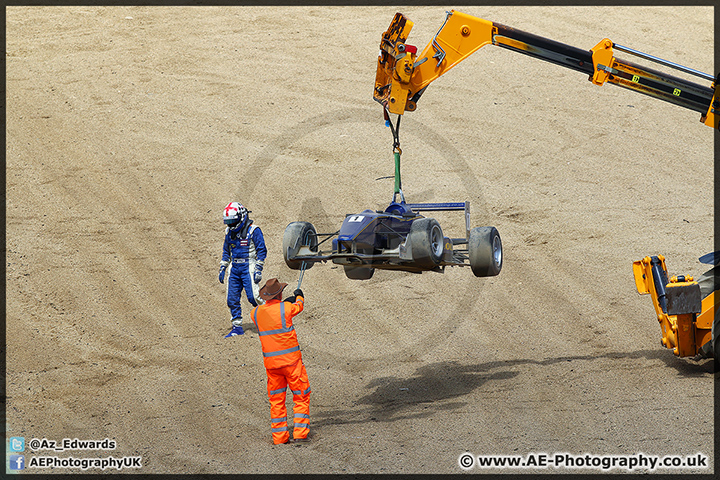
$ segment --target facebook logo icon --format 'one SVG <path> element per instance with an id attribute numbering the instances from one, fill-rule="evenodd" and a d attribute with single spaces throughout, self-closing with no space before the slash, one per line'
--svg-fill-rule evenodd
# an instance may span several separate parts
<path id="1" fill-rule="evenodd" d="M 10 465 L 9 464 L 10 469 L 15 470 L 23 470 L 25 467 L 25 460 L 24 455 L 12 455 L 9 457 L 9 461 Z"/>
<path id="2" fill-rule="evenodd" d="M 16 452 L 23 452 L 25 448 L 25 441 L 23 437 L 11 437 L 9 443 L 9 447 L 11 451 Z"/>

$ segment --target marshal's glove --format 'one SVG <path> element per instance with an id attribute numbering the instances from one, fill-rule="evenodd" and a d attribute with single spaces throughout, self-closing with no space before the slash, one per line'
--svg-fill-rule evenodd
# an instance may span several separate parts
<path id="1" fill-rule="evenodd" d="M 224 283 L 224 279 L 226 271 L 227 265 L 221 265 L 220 269 L 219 270 L 219 281 L 221 284 Z"/>
<path id="2" fill-rule="evenodd" d="M 262 276 L 262 268 L 264 268 L 260 265 L 256 265 L 255 271 L 253 276 L 253 280 L 255 284 L 259 284 L 261 282 Z"/>
<path id="3" fill-rule="evenodd" d="M 304 298 L 304 295 L 301 289 L 298 288 L 293 292 L 296 297 L 299 296 Z"/>

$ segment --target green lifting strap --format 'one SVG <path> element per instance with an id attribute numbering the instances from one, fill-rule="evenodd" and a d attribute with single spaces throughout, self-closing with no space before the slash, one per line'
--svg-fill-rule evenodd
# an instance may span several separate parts
<path id="1" fill-rule="evenodd" d="M 395 168 L 395 185 L 394 194 L 401 193 L 401 187 L 400 164 L 400 152 L 394 152 Z"/>

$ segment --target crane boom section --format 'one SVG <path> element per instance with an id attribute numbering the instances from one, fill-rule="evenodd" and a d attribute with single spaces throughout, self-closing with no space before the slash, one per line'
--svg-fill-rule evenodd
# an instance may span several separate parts
<path id="1" fill-rule="evenodd" d="M 373 97 L 391 113 L 399 115 L 415 110 L 419 99 L 429 84 L 485 45 L 491 44 L 584 73 L 593 84 L 602 85 L 606 82 L 660 99 L 700 113 L 702 122 L 717 129 L 720 116 L 715 113 L 720 107 L 717 78 L 709 87 L 665 73 L 616 58 L 613 51 L 614 43 L 606 38 L 589 50 L 584 50 L 520 30 L 454 11 L 447 12 L 445 21 L 432 40 L 418 56 L 416 48 L 405 43 L 413 26 L 412 22 L 400 13 L 396 14 L 389 28 L 382 37 Z M 629 49 L 622 50 L 708 79 L 714 77 Z"/>

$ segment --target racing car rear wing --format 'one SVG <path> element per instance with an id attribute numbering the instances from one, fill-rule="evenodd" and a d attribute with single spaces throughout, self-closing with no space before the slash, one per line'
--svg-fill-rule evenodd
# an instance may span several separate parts
<path id="1" fill-rule="evenodd" d="M 469 242 L 470 230 L 470 205 L 468 200 L 464 202 L 427 203 L 411 203 L 405 204 L 415 212 L 428 211 L 441 211 L 464 210 L 465 214 L 466 237 L 464 241 L 461 239 L 452 239 L 453 244 L 460 244 Z"/>

